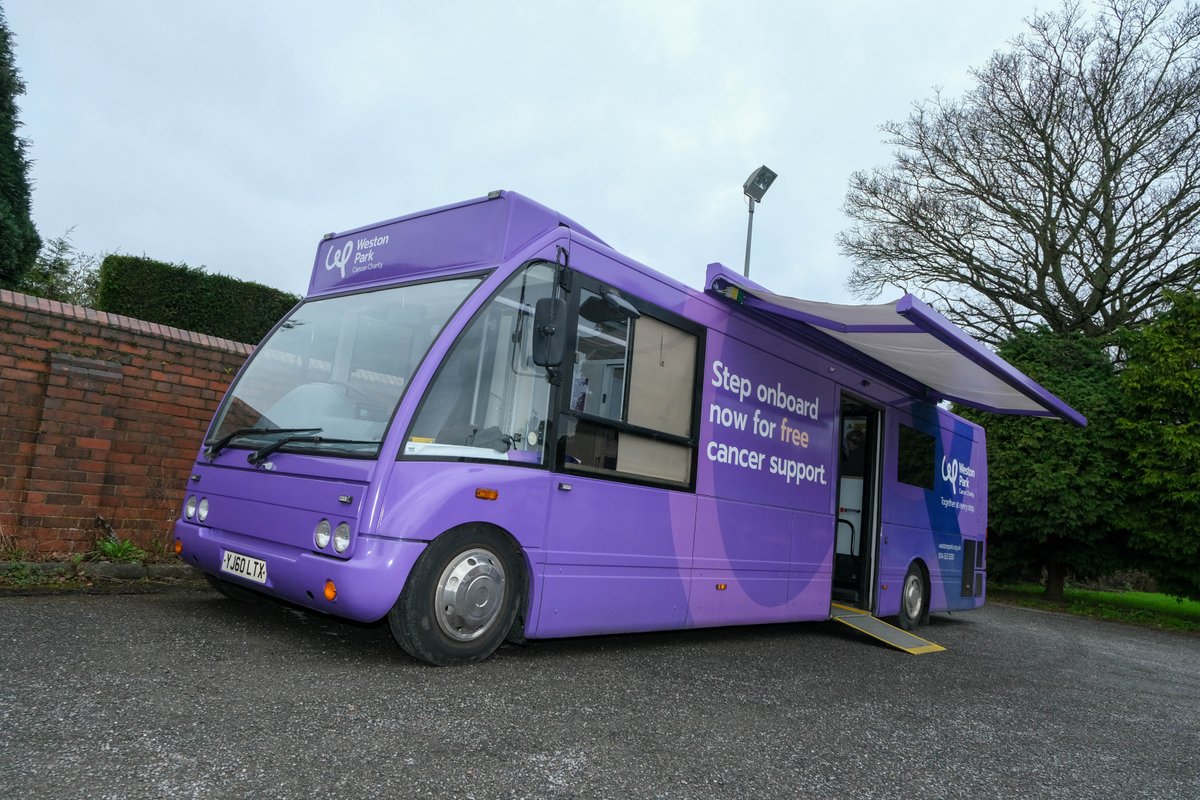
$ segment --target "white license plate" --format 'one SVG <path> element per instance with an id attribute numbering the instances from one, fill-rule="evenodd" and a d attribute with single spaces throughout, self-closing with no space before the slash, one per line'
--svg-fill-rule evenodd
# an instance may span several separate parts
<path id="1" fill-rule="evenodd" d="M 231 551 L 225 550 L 222 558 L 221 571 L 241 577 L 264 585 L 267 580 L 266 562 Z"/>

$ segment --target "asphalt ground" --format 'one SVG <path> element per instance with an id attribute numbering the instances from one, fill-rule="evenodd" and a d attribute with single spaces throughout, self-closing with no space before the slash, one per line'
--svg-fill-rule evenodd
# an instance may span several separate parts
<path id="1" fill-rule="evenodd" d="M 1195 798 L 1200 797 L 1200 638 L 996 605 L 968 614 L 937 616 L 924 633 L 949 651 L 917 657 L 893 651 L 833 622 L 546 641 L 502 648 L 491 660 L 471 667 L 438 669 L 412 661 L 394 645 L 386 626 L 359 626 L 275 605 L 240 605 L 205 588 L 150 595 L 0 597 L 0 798 L 356 798 L 360 797 L 531 798 Z"/>

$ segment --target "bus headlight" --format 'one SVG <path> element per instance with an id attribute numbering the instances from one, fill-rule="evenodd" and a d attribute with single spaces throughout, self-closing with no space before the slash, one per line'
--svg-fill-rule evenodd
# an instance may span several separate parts
<path id="1" fill-rule="evenodd" d="M 184 512 L 186 519 L 192 519 L 195 515 L 197 507 L 197 499 L 194 495 L 188 497 L 185 503 Z"/>
<path id="2" fill-rule="evenodd" d="M 334 532 L 334 548 L 337 553 L 343 553 L 348 547 L 350 543 L 350 529 L 348 523 L 342 522 L 336 528 Z"/>
<path id="3" fill-rule="evenodd" d="M 323 549 L 328 545 L 331 535 L 331 527 L 330 522 L 326 519 L 322 519 L 317 525 L 314 532 L 314 540 L 318 549 Z"/>
<path id="4" fill-rule="evenodd" d="M 209 510 L 209 503 L 208 498 L 202 498 L 199 502 L 197 510 L 197 517 L 198 521 L 203 522 L 206 520 Z"/>

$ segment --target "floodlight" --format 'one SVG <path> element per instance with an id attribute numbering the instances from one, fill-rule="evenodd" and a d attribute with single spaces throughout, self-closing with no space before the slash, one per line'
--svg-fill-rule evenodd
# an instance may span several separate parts
<path id="1" fill-rule="evenodd" d="M 749 277 L 749 267 L 754 209 L 756 202 L 760 202 L 767 191 L 778 176 L 775 172 L 763 165 L 751 173 L 743 185 L 744 194 L 749 198 L 749 213 L 746 248 L 744 271 L 744 276 Z"/>
<path id="2" fill-rule="evenodd" d="M 751 174 L 745 182 L 743 186 L 744 193 L 754 201 L 761 202 L 763 197 L 778 175 L 765 165 L 760 167 Z"/>

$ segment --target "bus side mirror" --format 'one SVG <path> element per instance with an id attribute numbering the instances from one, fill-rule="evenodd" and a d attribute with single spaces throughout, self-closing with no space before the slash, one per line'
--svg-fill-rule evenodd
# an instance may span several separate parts
<path id="1" fill-rule="evenodd" d="M 552 368 L 560 366 L 564 359 L 567 334 L 566 321 L 566 301 L 559 298 L 543 298 L 536 301 L 533 326 L 532 359 L 535 365 Z"/>

